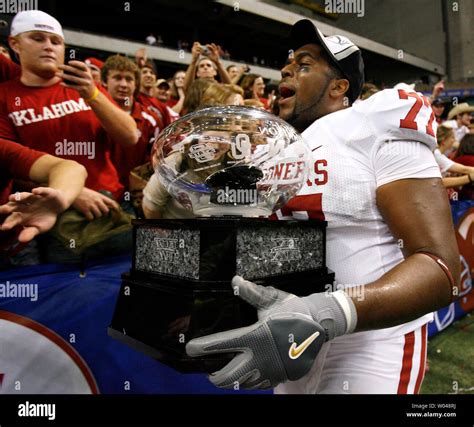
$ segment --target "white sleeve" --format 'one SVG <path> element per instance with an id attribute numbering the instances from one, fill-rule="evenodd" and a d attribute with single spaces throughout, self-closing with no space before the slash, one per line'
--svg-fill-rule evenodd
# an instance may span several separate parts
<path id="1" fill-rule="evenodd" d="M 379 187 L 383 185 L 397 180 L 413 178 L 421 179 L 426 178 L 441 178 L 440 170 L 437 164 L 430 148 L 425 144 L 415 141 L 380 141 L 375 148 L 373 155 L 373 165 L 376 177 L 376 186 Z"/>
<path id="2" fill-rule="evenodd" d="M 455 162 L 449 159 L 448 157 L 441 153 L 439 149 L 434 150 L 434 156 L 437 163 L 440 169 L 442 174 L 446 173 L 453 165 Z"/>

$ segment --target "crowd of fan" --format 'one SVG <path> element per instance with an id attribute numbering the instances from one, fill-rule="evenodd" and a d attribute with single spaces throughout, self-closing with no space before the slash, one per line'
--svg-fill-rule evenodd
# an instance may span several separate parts
<path id="1" fill-rule="evenodd" d="M 84 62 L 70 61 L 62 67 L 65 50 L 61 26 L 53 17 L 37 16 L 31 13 L 18 19 L 18 27 L 26 28 L 36 19 L 47 19 L 55 31 L 46 33 L 37 31 L 14 33 L 13 26 L 9 44 L 22 64 L 18 65 L 11 59 L 8 48 L 0 48 L 0 206 L 0 269 L 37 262 L 83 262 L 91 257 L 105 254 L 110 255 L 130 249 L 132 242 L 130 218 L 145 216 L 142 207 L 143 191 L 153 175 L 151 160 L 153 141 L 164 128 L 181 116 L 206 107 L 228 105 L 245 105 L 278 113 L 277 97 L 273 92 L 267 93 L 263 76 L 250 73 L 248 66 L 234 65 L 225 68 L 221 62 L 222 50 L 215 44 L 202 45 L 197 41 L 191 47 L 192 59 L 187 69 L 178 71 L 169 79 L 159 73 L 143 48 L 137 51 L 134 59 L 112 54 L 105 62 L 91 57 Z M 458 104 L 448 114 L 448 120 L 442 123 L 443 103 L 438 97 L 443 85 L 436 85 L 431 103 L 437 120 L 439 150 L 435 154 L 443 173 L 445 186 L 452 189 L 451 196 L 473 198 L 471 183 L 474 179 L 474 136 L 470 127 L 472 107 L 466 104 Z M 366 84 L 359 102 L 379 91 L 374 85 Z M 150 37 L 149 44 L 160 44 Z"/>

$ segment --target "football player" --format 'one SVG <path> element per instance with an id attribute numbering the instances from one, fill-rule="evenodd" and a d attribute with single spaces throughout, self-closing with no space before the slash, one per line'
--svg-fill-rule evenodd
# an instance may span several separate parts
<path id="1" fill-rule="evenodd" d="M 232 285 L 239 296 L 257 308 L 259 321 L 251 326 L 194 339 L 186 345 L 189 356 L 203 356 L 220 353 L 236 353 L 232 361 L 219 371 L 210 375 L 210 379 L 216 386 L 228 388 L 273 388 L 278 393 L 418 393 L 423 379 L 426 359 L 427 324 L 432 318 L 431 312 L 449 304 L 458 295 L 459 258 L 448 201 L 432 151 L 436 145 L 434 114 L 427 98 L 413 91 L 391 89 L 380 91 L 368 99 L 351 106 L 358 97 L 363 83 L 363 62 L 359 48 L 343 36 L 326 37 L 308 20 L 301 20 L 292 27 L 292 49 L 280 85 L 280 116 L 299 130 L 312 150 L 313 167 L 307 183 L 285 207 L 275 214 L 278 219 L 323 219 L 328 221 L 327 240 L 327 264 L 336 274 L 335 287 L 331 291 L 299 297 L 268 287 L 258 286 L 240 277 L 234 277 Z"/>

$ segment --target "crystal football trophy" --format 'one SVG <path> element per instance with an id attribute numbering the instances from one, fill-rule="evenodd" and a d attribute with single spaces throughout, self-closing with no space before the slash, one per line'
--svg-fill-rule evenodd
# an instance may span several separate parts
<path id="1" fill-rule="evenodd" d="M 262 285 L 270 285 L 299 296 L 322 291 L 326 283 L 332 283 L 334 274 L 326 268 L 325 251 L 326 222 L 317 220 L 298 221 L 294 220 L 275 221 L 275 212 L 289 202 L 306 182 L 311 165 L 311 153 L 297 131 L 281 119 L 263 110 L 248 107 L 229 106 L 207 108 L 183 117 L 166 128 L 155 142 L 153 161 L 161 191 L 168 196 L 166 204 L 174 204 L 189 214 L 187 219 L 167 219 L 134 221 L 134 246 L 131 272 L 122 275 L 122 284 L 109 331 L 110 336 L 182 372 L 211 372 L 225 365 L 234 355 L 193 358 L 186 356 L 185 346 L 192 338 L 249 325 L 257 321 L 256 310 L 234 294 L 231 283 L 234 274 Z"/>

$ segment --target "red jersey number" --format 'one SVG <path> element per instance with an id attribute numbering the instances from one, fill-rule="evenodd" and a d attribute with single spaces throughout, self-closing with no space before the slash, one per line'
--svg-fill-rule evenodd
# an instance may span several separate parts
<path id="1" fill-rule="evenodd" d="M 423 105 L 426 107 L 431 108 L 431 106 L 428 99 L 424 96 L 421 96 L 414 92 L 407 92 L 401 89 L 398 90 L 399 98 L 406 100 L 410 97 L 415 98 L 415 102 L 404 119 L 400 119 L 400 128 L 404 128 L 409 129 L 418 130 L 418 126 L 415 120 Z M 426 133 L 434 137 L 435 135 L 432 126 L 435 116 L 433 110 L 431 109 L 431 114 L 428 123 L 426 127 Z"/>

